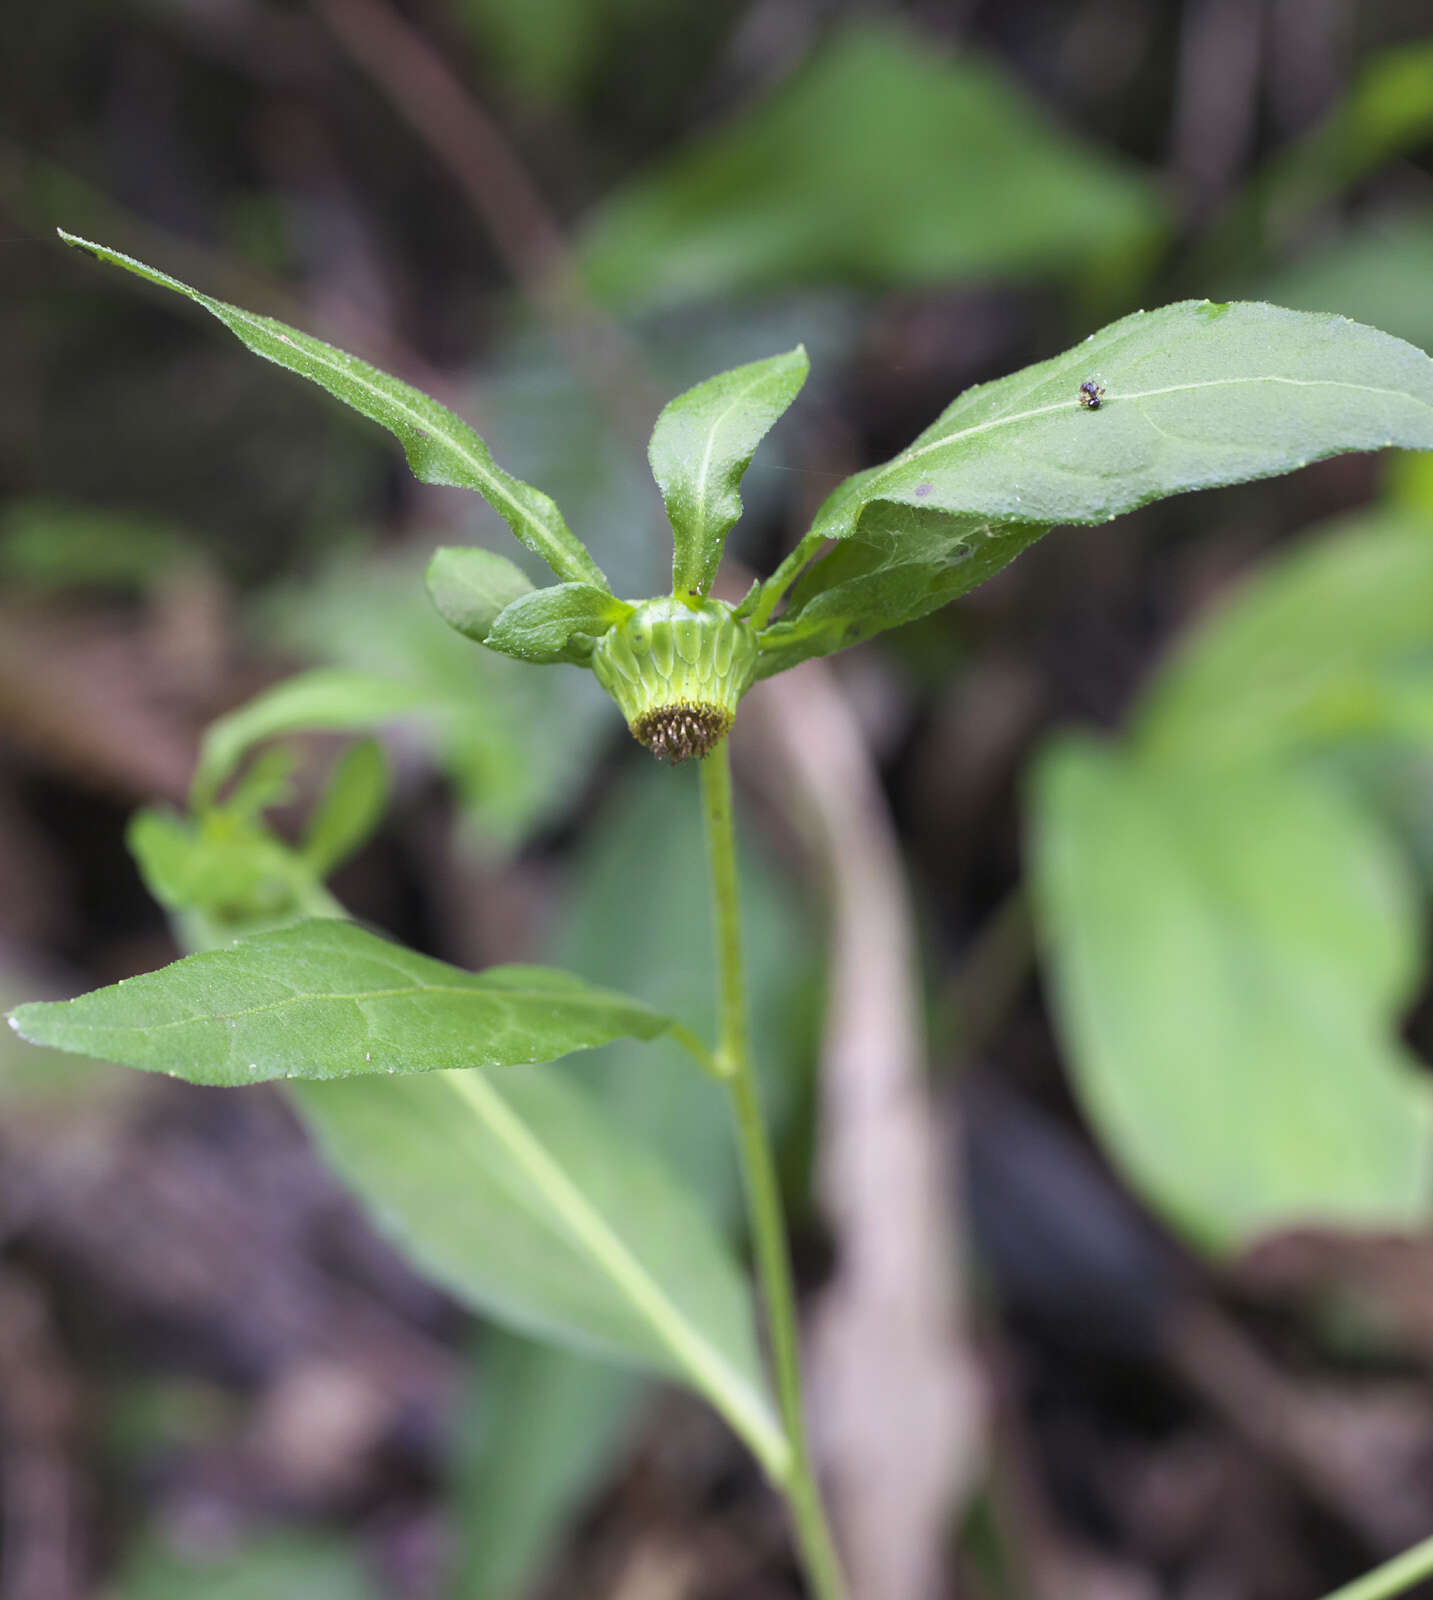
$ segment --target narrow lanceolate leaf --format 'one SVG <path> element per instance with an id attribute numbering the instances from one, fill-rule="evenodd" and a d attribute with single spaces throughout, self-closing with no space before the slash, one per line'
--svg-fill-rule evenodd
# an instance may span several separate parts
<path id="1" fill-rule="evenodd" d="M 429 1272 L 475 1307 L 516 1328 L 679 1379 L 708 1396 L 776 1479 L 785 1475 L 789 1453 L 766 1396 L 748 1286 L 723 1242 L 687 1189 L 648 1147 L 620 1131 L 586 1089 L 557 1069 L 536 1067 L 289 1086 L 328 1159 Z"/>
<path id="2" fill-rule="evenodd" d="M 357 411 L 391 431 L 403 445 L 411 470 L 423 482 L 473 489 L 485 497 L 520 541 L 545 559 L 560 578 L 607 587 L 604 577 L 548 496 L 497 467 L 486 444 L 469 425 L 421 391 L 328 344 L 277 321 L 222 302 L 128 256 L 61 231 L 61 237 L 82 250 L 189 298 L 223 322 L 251 351 L 315 383 Z"/>
<path id="3" fill-rule="evenodd" d="M 675 537 L 674 592 L 706 595 L 715 577 L 728 532 L 742 514 L 739 485 L 759 443 L 792 402 L 805 381 L 810 365 L 804 347 L 735 368 L 706 380 L 671 401 L 658 418 L 649 446 L 649 457 Z"/>
<path id="4" fill-rule="evenodd" d="M 253 746 L 269 739 L 310 730 L 370 729 L 405 713 L 420 710 L 426 697 L 422 688 L 375 674 L 331 668 L 318 668 L 286 679 L 209 725 L 201 744 L 200 755 L 191 787 L 191 803 L 196 812 L 207 808 Z"/>
<path id="5" fill-rule="evenodd" d="M 632 606 L 615 598 L 608 592 L 588 585 L 569 583 L 540 588 L 512 602 L 497 616 L 483 642 L 492 650 L 533 663 L 580 662 L 590 657 L 593 641 L 634 610 Z"/>
<path id="6" fill-rule="evenodd" d="M 629 997 L 591 986 L 571 974 L 539 967 L 503 966 L 473 974 L 414 953 L 350 923 L 318 918 L 184 958 L 170 966 L 66 1002 L 23 1005 L 10 1015 L 11 1027 L 31 1041 L 208 1085 L 231 1086 L 278 1078 L 321 1079 L 547 1061 L 623 1037 L 653 1038 L 670 1027 L 670 1020 Z"/>

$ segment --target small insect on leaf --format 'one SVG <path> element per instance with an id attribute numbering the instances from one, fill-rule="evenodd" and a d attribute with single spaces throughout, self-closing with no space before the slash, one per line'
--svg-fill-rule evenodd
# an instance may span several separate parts
<path id="1" fill-rule="evenodd" d="M 1079 404 L 1084 408 L 1090 410 L 1096 410 L 1100 409 L 1105 393 L 1105 386 L 1092 378 L 1083 381 L 1079 388 Z"/>

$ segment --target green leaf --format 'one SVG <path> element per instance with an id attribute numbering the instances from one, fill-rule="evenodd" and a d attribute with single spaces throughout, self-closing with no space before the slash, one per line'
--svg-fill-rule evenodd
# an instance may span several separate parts
<path id="1" fill-rule="evenodd" d="M 633 611 L 633 607 L 612 597 L 609 592 L 581 584 L 567 583 L 538 589 L 510 603 L 495 620 L 484 642 L 489 649 L 529 662 L 550 664 L 563 661 L 581 664 L 591 655 L 592 642 Z"/>
<path id="2" fill-rule="evenodd" d="M 1186 301 L 1122 318 L 1058 357 L 965 392 L 904 452 L 846 481 L 822 505 L 808 539 L 844 539 L 856 532 L 869 506 L 882 502 L 991 520 L 1044 524 L 1101 522 L 1167 495 L 1276 475 L 1333 454 L 1389 447 L 1433 448 L 1433 360 L 1416 348 L 1377 330 L 1334 316 L 1295 312 L 1256 303 Z M 1098 410 L 1081 404 L 1081 384 L 1092 379 L 1104 390 Z"/>
<path id="3" fill-rule="evenodd" d="M 453 629 L 476 642 L 484 643 L 498 615 L 510 604 L 533 591 L 534 585 L 516 565 L 503 556 L 479 547 L 441 547 L 434 553 L 425 575 L 426 587 L 436 609 Z"/>
<path id="4" fill-rule="evenodd" d="M 1049 531 L 1043 524 L 1002 523 L 875 502 L 860 519 L 857 532 L 809 569 L 794 587 L 784 616 L 759 635 L 758 677 L 769 677 L 810 658 L 828 654 L 925 615 L 973 589 L 1007 565 L 1022 550 Z"/>
<path id="5" fill-rule="evenodd" d="M 322 879 L 363 845 L 380 822 L 388 802 L 390 783 L 388 764 L 382 746 L 374 739 L 356 741 L 342 756 L 307 824 L 300 853 L 316 877 Z"/>
<path id="6" fill-rule="evenodd" d="M 1139 751 L 1151 761 L 1202 767 L 1278 759 L 1368 735 L 1433 741 L 1426 708 L 1433 708 L 1433 544 L 1425 512 L 1409 511 L 1364 513 L 1342 521 L 1259 570 L 1183 641 L 1147 691 L 1132 728 Z M 1419 705 L 1425 708 L 1419 736 Z"/>
<path id="7" fill-rule="evenodd" d="M 28 1040 L 206 1084 L 232 1086 L 278 1078 L 326 1079 L 544 1061 L 624 1037 L 651 1038 L 665 1031 L 670 1021 L 639 1002 L 587 984 L 573 975 L 540 967 L 498 966 L 475 975 L 417 954 L 347 922 L 316 919 L 182 959 L 168 967 L 66 1002 L 26 1005 L 11 1013 L 11 1025 Z"/>
<path id="8" fill-rule="evenodd" d="M 791 351 L 732 369 L 705 380 L 671 401 L 660 414 L 651 437 L 649 459 L 675 535 L 673 592 L 706 595 L 714 581 L 727 535 L 741 515 L 740 482 L 760 442 L 789 407 L 805 381 L 810 365 L 803 345 Z"/>
<path id="9" fill-rule="evenodd" d="M 968 55 L 955 57 L 901 28 L 857 23 L 838 30 L 792 77 L 715 132 L 658 162 L 596 211 L 581 246 L 588 279 L 600 296 L 622 304 L 671 303 L 815 282 L 876 286 L 1101 272 L 1135 254 L 1142 258 L 1166 226 L 1166 209 L 1154 184 L 1131 167 L 1082 145 L 998 71 Z"/>
<path id="10" fill-rule="evenodd" d="M 484 441 L 467 424 L 421 391 L 338 349 L 271 318 L 251 313 L 196 291 L 172 277 L 123 254 L 59 230 L 61 238 L 88 253 L 189 298 L 215 316 L 253 352 L 315 383 L 366 417 L 389 429 L 402 443 L 410 468 L 421 481 L 477 490 L 505 520 L 515 536 L 544 559 L 560 578 L 606 587 L 604 577 L 549 497 L 497 467 Z"/>
<path id="11" fill-rule="evenodd" d="M 368 673 L 335 669 L 317 669 L 286 679 L 210 725 L 204 735 L 189 800 L 197 812 L 212 804 L 217 794 L 253 745 L 274 737 L 317 729 L 372 728 L 403 714 L 426 709 L 422 688 Z"/>
<path id="12" fill-rule="evenodd" d="M 512 1326 L 685 1381 L 710 1398 L 778 1480 L 788 1466 L 788 1449 L 765 1396 L 748 1287 L 712 1226 L 655 1155 L 614 1128 L 591 1096 L 559 1070 L 517 1066 L 501 1074 L 467 1070 L 433 1078 L 369 1079 L 289 1086 L 329 1161 L 374 1205 L 381 1220 L 431 1274 L 470 1303 Z"/>
<path id="13" fill-rule="evenodd" d="M 1331 786 L 1275 771 L 1152 770 L 1080 739 L 1050 749 L 1037 768 L 1032 807 L 1033 887 L 1051 975 L 1054 1016 L 1081 1102 L 1116 1161 L 1150 1202 L 1210 1250 L 1229 1251 L 1272 1229 L 1304 1225 L 1421 1227 L 1433 1196 L 1433 1112 L 1427 1082 L 1397 1036 L 1397 1014 L 1415 992 L 1422 964 L 1420 919 L 1402 859 L 1363 813 Z"/>
<path id="14" fill-rule="evenodd" d="M 227 942 L 236 935 L 287 924 L 303 917 L 334 915 L 338 909 L 309 864 L 255 820 L 227 807 L 211 810 L 196 821 L 153 808 L 139 811 L 131 820 L 126 840 L 152 894 L 170 911 L 183 918 L 197 917 L 207 942 Z"/>

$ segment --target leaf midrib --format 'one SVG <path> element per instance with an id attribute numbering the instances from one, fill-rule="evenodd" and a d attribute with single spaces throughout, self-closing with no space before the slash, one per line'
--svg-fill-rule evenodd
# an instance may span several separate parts
<path id="1" fill-rule="evenodd" d="M 1143 391 L 1125 392 L 1104 398 L 1100 409 L 1109 409 L 1126 403 L 1172 394 L 1239 385 L 1272 383 L 1289 386 L 1339 389 L 1409 401 L 1433 411 L 1433 404 L 1403 390 L 1331 379 L 1299 379 L 1276 375 L 1204 380 Z M 892 473 L 931 452 L 990 431 L 1070 409 L 1076 402 L 1063 400 L 1053 404 L 1013 413 L 965 428 L 904 452 L 880 469 L 867 486 L 873 489 Z"/>
<path id="2" fill-rule="evenodd" d="M 609 1009 L 613 1003 L 610 999 L 577 991 L 536 989 L 506 986 L 416 984 L 388 989 L 372 989 L 350 993 L 297 993 L 288 998 L 236 1011 L 206 1013 L 162 1022 L 145 1024 L 68 1022 L 63 1026 L 72 1030 L 113 1032 L 126 1031 L 153 1034 L 181 1027 L 221 1021 L 234 1021 L 278 1012 L 290 1007 L 314 1003 L 362 1001 L 432 995 L 455 997 L 480 996 L 574 1003 L 596 1009 Z M 623 1000 L 625 1004 L 639 1011 L 647 1009 L 635 1000 Z M 654 1019 L 660 1019 L 660 1013 L 650 1012 Z"/>
<path id="3" fill-rule="evenodd" d="M 608 1221 L 567 1176 L 488 1077 L 481 1070 L 446 1073 L 444 1080 L 474 1110 L 546 1197 L 576 1243 L 587 1252 L 645 1320 L 697 1387 L 720 1409 L 777 1484 L 784 1482 L 791 1465 L 791 1446 L 766 1413 L 750 1384 L 690 1322 Z"/>

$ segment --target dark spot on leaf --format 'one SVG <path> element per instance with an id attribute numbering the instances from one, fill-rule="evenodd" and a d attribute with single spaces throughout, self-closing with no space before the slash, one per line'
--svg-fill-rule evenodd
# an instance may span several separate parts
<path id="1" fill-rule="evenodd" d="M 924 497 L 930 494 L 934 487 L 933 482 L 928 481 L 918 484 L 913 493 L 918 497 Z"/>

